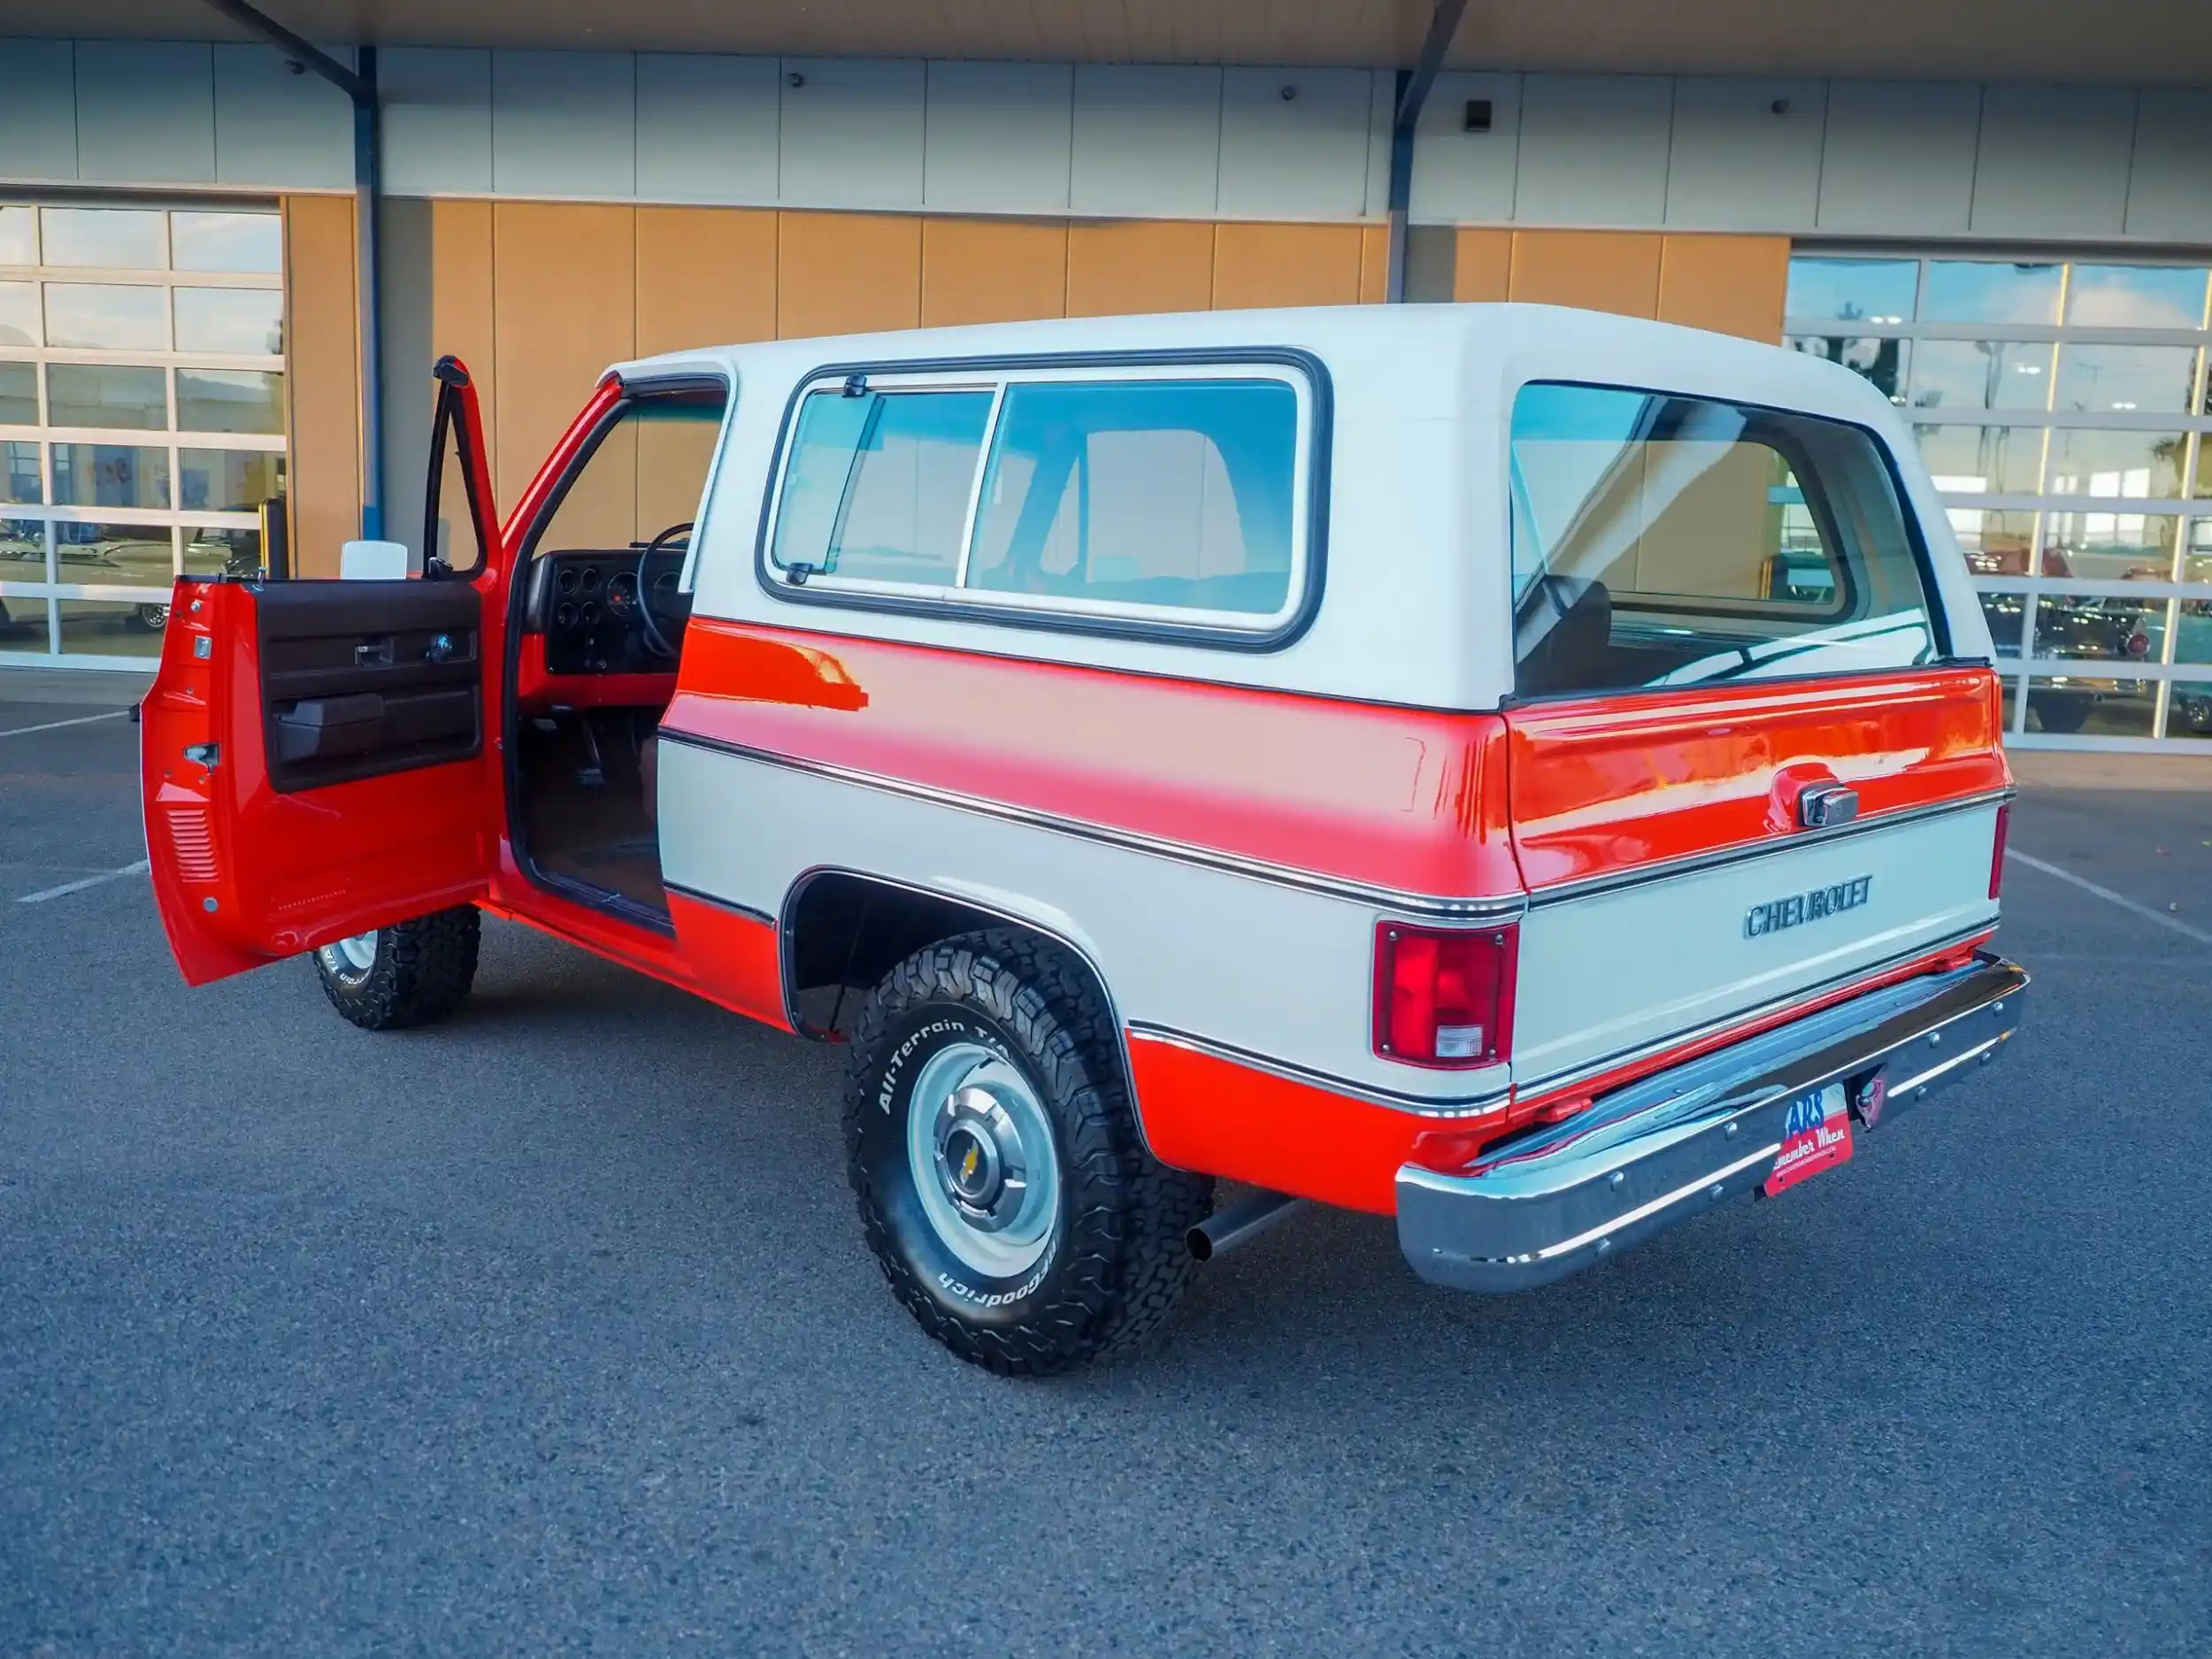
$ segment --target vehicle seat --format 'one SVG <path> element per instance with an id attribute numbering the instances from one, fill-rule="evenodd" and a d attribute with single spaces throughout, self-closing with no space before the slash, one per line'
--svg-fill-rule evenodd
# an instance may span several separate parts
<path id="1" fill-rule="evenodd" d="M 1522 603 L 1516 626 L 1517 690 L 1523 694 L 1594 688 L 1609 684 L 1611 618 L 1609 591 L 1601 580 L 1548 575 L 1540 579 Z"/>

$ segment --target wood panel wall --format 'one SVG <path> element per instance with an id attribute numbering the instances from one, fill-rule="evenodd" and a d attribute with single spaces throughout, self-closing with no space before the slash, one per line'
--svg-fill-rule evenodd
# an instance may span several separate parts
<path id="1" fill-rule="evenodd" d="M 1463 229 L 1417 230 L 1409 252 L 1409 297 L 1462 301 L 1517 301 L 1577 306 L 1663 320 L 1770 342 L 1780 340 L 1790 246 L 1786 236 L 1612 231 Z"/>
<path id="2" fill-rule="evenodd" d="M 335 575 L 342 542 L 359 535 L 362 496 L 357 273 L 352 200 L 346 196 L 302 196 L 284 199 L 282 215 L 288 286 L 286 384 L 289 450 L 287 480 L 290 541 L 296 568 L 303 575 Z"/>
<path id="3" fill-rule="evenodd" d="M 472 366 L 486 411 L 500 505 L 511 506 L 611 361 L 702 344 L 1032 318 L 1379 302 L 1386 284 L 1387 235 L 1379 226 L 1034 219 L 438 199 L 395 206 L 427 221 L 387 244 L 411 269 L 386 268 L 387 303 L 428 311 L 388 320 L 388 336 L 429 352 L 419 367 L 387 360 L 388 486 L 396 504 L 419 499 L 430 408 L 429 361 L 450 351 Z M 1653 317 L 1770 340 L 1778 338 L 1789 244 L 1785 238 L 1618 232 L 1449 229 L 1417 232 L 1409 254 L 1409 291 L 1417 298 L 1541 300 Z M 298 546 L 337 548 L 358 512 L 349 203 L 344 198 L 296 198 L 289 215 L 294 326 L 294 473 Z M 389 532 L 411 541 L 420 532 L 396 511 Z"/>

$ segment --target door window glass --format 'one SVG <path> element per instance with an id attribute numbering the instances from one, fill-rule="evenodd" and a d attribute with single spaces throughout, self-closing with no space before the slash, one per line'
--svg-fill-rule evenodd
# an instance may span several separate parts
<path id="1" fill-rule="evenodd" d="M 968 584 L 979 590 L 1269 617 L 1286 609 L 1291 581 L 1293 504 L 1298 417 L 1296 393 L 1279 380 L 1235 380 L 1215 381 L 1140 380 L 1085 384 L 1018 383 L 1008 388 L 980 505 Z"/>
<path id="2" fill-rule="evenodd" d="M 36 209 L 27 205 L 0 205 L 0 265 L 29 265 L 37 264 Z"/>
<path id="3" fill-rule="evenodd" d="M 38 293 L 36 286 L 28 282 L 0 282 L 0 345 L 34 346 L 41 342 L 41 332 L 38 315 Z"/>
<path id="4" fill-rule="evenodd" d="M 35 426 L 39 424 L 36 365 L 29 363 L 0 362 L 0 426 Z"/>
<path id="5" fill-rule="evenodd" d="M 1588 386 L 1531 384 L 1513 406 L 1510 474 L 1517 690 L 1526 695 L 1863 670 L 1924 662 L 1938 649 L 1910 533 L 1886 459 L 1871 435 L 1843 422 L 1709 400 Z"/>
<path id="6" fill-rule="evenodd" d="M 1922 321 L 1986 322 L 2047 325 L 2056 323 L 2063 267 L 2056 264 L 1931 260 L 1920 318 Z"/>
<path id="7" fill-rule="evenodd" d="M 24 534 L 0 535 L 0 579 L 7 581 L 5 649 L 136 657 L 158 648 L 174 575 L 212 568 L 194 548 L 253 538 L 262 501 L 281 493 L 286 446 L 282 219 L 274 209 L 243 204 L 225 209 L 50 205 L 0 203 L 0 500 Z M 68 586 L 101 584 L 99 601 L 68 598 Z M 327 544 L 307 563 L 326 569 L 335 548 Z"/>
<path id="8" fill-rule="evenodd" d="M 2066 309 L 2066 321 L 2070 325 L 2112 327 L 2195 330 L 2205 327 L 2208 273 L 2205 267 L 2078 265 L 2073 266 Z"/>
<path id="9" fill-rule="evenodd" d="M 826 575 L 878 581 L 949 586 L 956 580 L 972 488 L 994 397 L 990 391 L 864 391 L 856 396 L 839 389 L 810 393 L 802 403 L 779 508 L 773 557 L 787 570 L 802 563 Z"/>
<path id="10" fill-rule="evenodd" d="M 1786 342 L 1793 349 L 1839 364 L 1864 377 L 1893 403 L 1902 403 L 1911 342 L 1894 337 L 1881 336 L 1800 335 Z"/>
<path id="11" fill-rule="evenodd" d="M 45 289 L 47 340 L 54 346 L 111 349 L 159 350 L 166 345 L 164 311 L 165 290 L 157 287 L 111 284 L 47 283 Z"/>
<path id="12" fill-rule="evenodd" d="M 1888 324 L 1902 323 L 1913 316 L 1920 270 L 1918 260 L 1802 257 L 1790 261 L 1786 310 L 1789 317 Z"/>
<path id="13" fill-rule="evenodd" d="M 58 503 L 91 506 L 164 509 L 171 506 L 169 451 L 166 448 L 84 443 L 56 443 L 50 450 L 55 502 Z"/>
<path id="14" fill-rule="evenodd" d="M 170 216 L 174 268 L 185 272 L 275 273 L 282 270 L 281 220 L 275 215 L 265 212 L 179 211 Z"/>
<path id="15" fill-rule="evenodd" d="M 159 270 L 165 264 L 163 214 L 153 210 L 46 207 L 41 211 L 43 264 L 49 266 Z"/>
<path id="16" fill-rule="evenodd" d="M 1933 340 L 1919 342 L 1915 354 L 1909 403 L 1916 410 L 1968 411 L 2047 408 L 2050 397 L 2052 347 L 2047 343 Z"/>
<path id="17" fill-rule="evenodd" d="M 282 373 L 266 372 L 180 368 L 176 373 L 178 428 L 190 433 L 280 434 L 284 431 Z"/>
<path id="18" fill-rule="evenodd" d="M 47 365 L 49 419 L 54 426 L 161 430 L 168 426 L 165 375 L 161 368 L 58 363 Z"/>
<path id="19" fill-rule="evenodd" d="M 433 559 L 441 562 L 448 572 L 465 576 L 482 565 L 483 543 L 478 530 L 478 514 L 491 514 L 494 507 L 472 490 L 464 457 L 458 396 L 442 386 L 433 432 L 436 448 L 424 547 L 413 550 L 415 568 L 427 570 Z"/>
<path id="20" fill-rule="evenodd" d="M 282 296 L 280 290 L 248 288 L 180 288 L 174 290 L 176 343 L 180 351 L 280 357 L 285 351 L 282 333 Z"/>

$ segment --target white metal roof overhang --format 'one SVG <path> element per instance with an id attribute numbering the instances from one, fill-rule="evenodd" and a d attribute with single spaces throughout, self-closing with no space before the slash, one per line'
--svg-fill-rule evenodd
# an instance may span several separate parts
<path id="1" fill-rule="evenodd" d="M 356 43 L 1101 63 L 1411 65 L 1433 9 L 1430 0 L 266 0 L 264 9 L 279 22 L 329 48 Z M 2212 86 L 2212 4 L 2196 0 L 1472 0 L 1447 65 L 1546 72 L 1744 74 Z M 236 40 L 234 25 L 196 0 L 0 0 L 0 36 Z"/>

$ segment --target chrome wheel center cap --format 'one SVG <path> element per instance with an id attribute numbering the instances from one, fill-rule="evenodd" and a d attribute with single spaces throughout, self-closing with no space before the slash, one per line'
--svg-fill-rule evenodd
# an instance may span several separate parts
<path id="1" fill-rule="evenodd" d="M 987 1233 L 1002 1230 L 1018 1216 L 1027 1190 L 1026 1163 L 1018 1131 L 1004 1106 L 988 1088 L 971 1083 L 954 1091 L 938 1110 L 933 1135 L 936 1171 L 944 1194 L 967 1223 Z"/>

